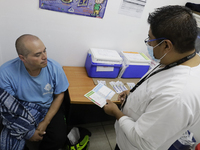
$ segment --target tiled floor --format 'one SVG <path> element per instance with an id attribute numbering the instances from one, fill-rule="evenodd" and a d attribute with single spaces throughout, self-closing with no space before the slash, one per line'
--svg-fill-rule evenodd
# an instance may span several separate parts
<path id="1" fill-rule="evenodd" d="M 78 125 L 76 126 L 80 126 L 85 128 L 89 130 L 92 134 L 92 136 L 90 138 L 90 143 L 89 150 L 114 150 L 116 143 L 116 137 L 114 127 L 114 122 L 116 122 L 112 120 L 112 121 L 99 122 L 95 123 L 86 124 Z"/>
<path id="2" fill-rule="evenodd" d="M 83 127 L 89 130 L 92 134 L 90 138 L 90 141 L 89 150 L 114 150 L 116 143 L 116 137 L 114 127 L 114 120 L 110 121 L 107 121 L 94 123 L 84 124 L 74 125 L 78 127 Z M 33 146 L 32 143 L 29 143 L 29 150 L 36 150 L 35 146 Z M 35 143 L 33 144 L 35 145 Z"/>
<path id="3" fill-rule="evenodd" d="M 90 141 L 89 150 L 114 150 L 116 143 L 116 137 L 114 127 L 114 120 L 110 121 L 107 121 L 94 123 L 84 124 L 74 125 L 78 127 L 83 127 L 89 130 L 92 134 L 90 138 Z M 33 145 L 29 145 L 29 149 L 31 150 L 35 150 L 34 146 Z"/>

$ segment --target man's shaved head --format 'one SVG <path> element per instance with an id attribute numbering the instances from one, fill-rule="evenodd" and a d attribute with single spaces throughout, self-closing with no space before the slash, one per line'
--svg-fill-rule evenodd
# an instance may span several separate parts
<path id="1" fill-rule="evenodd" d="M 27 50 L 26 43 L 28 42 L 35 41 L 33 40 L 38 40 L 40 39 L 36 36 L 28 34 L 23 34 L 25 35 L 20 36 L 16 41 L 15 45 L 18 55 L 22 55 L 26 57 L 29 53 L 30 52 L 28 48 Z"/>

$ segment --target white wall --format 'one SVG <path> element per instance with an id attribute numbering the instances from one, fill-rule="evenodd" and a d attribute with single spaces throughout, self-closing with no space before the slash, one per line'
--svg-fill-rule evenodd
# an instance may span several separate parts
<path id="1" fill-rule="evenodd" d="M 3 60 L 2 56 L 1 47 L 0 48 L 0 65 L 3 64 Z"/>
<path id="2" fill-rule="evenodd" d="M 146 51 L 146 47 L 143 41 L 147 37 L 148 31 L 148 25 L 146 20 L 149 12 L 155 10 L 153 9 L 164 5 L 175 4 L 185 5 L 186 0 L 169 0 L 165 1 L 157 0 L 148 0 L 146 7 L 142 16 L 140 19 L 126 16 L 118 14 L 119 7 L 122 0 L 108 0 L 106 11 L 103 19 L 99 19 L 63 13 L 40 9 L 39 6 L 39 0 L 22 0 L 18 1 L 8 0 L 0 0 L 0 56 L 0 65 L 5 62 L 17 56 L 14 45 L 16 38 L 25 33 L 30 33 L 38 36 L 43 41 L 47 48 L 48 56 L 58 61 L 61 65 L 70 66 L 84 66 L 87 51 L 92 47 L 120 50 Z"/>
<path id="3" fill-rule="evenodd" d="M 142 16 L 140 19 L 126 16 L 118 14 L 119 7 L 122 0 L 108 0 L 106 11 L 103 19 L 99 19 L 57 12 L 39 9 L 39 0 L 0 0 L 0 65 L 9 60 L 17 56 L 14 45 L 16 38 L 23 34 L 28 33 L 36 35 L 43 41 L 47 48 L 48 56 L 56 60 L 63 66 L 84 66 L 86 55 L 89 48 L 93 47 L 110 49 L 114 49 L 118 51 L 123 50 L 141 51 L 146 52 L 146 47 L 143 41 L 147 36 L 149 27 L 146 20 L 147 20 L 148 14 L 158 7 L 166 5 L 184 5 L 188 0 L 148 0 Z M 193 132 L 197 140 L 200 141 L 200 131 L 196 127 Z M 193 3 L 199 3 L 199 0 L 192 0 Z"/>

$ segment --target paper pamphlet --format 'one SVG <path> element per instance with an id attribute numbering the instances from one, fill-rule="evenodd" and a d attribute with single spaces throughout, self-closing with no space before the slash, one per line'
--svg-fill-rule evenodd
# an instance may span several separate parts
<path id="1" fill-rule="evenodd" d="M 106 103 L 106 99 L 110 99 L 109 100 L 115 95 L 115 92 L 106 86 L 101 83 L 100 83 L 96 86 L 94 86 L 96 87 L 84 95 L 87 98 L 97 105 L 102 108 Z"/>

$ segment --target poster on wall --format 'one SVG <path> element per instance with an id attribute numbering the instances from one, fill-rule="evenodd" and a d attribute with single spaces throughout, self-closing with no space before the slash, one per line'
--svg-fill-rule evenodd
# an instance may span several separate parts
<path id="1" fill-rule="evenodd" d="M 73 14 L 86 16 L 99 18 L 103 18 L 106 9 L 107 1 L 109 0 L 39 0 L 39 6 L 41 9 L 45 9 L 55 11 L 67 13 Z"/>

